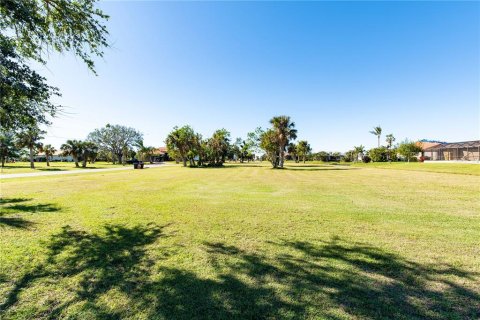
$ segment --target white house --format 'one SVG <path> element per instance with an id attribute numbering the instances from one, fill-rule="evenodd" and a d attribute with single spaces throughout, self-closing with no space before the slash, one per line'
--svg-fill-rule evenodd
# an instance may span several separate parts
<path id="1" fill-rule="evenodd" d="M 73 157 L 69 155 L 70 156 L 63 156 L 61 152 L 57 151 L 54 155 L 50 156 L 49 162 L 73 162 Z M 34 160 L 37 162 L 46 162 L 46 157 L 44 153 L 43 154 L 39 154 L 34 157 Z"/>

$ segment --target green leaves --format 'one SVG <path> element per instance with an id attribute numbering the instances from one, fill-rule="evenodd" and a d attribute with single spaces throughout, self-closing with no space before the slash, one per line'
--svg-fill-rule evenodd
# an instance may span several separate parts
<path id="1" fill-rule="evenodd" d="M 83 60 L 91 70 L 95 72 L 92 56 L 103 56 L 103 48 L 108 46 L 106 37 L 108 32 L 104 23 L 109 17 L 100 10 L 94 8 L 95 0 L 0 0 L 0 29 L 2 34 L 13 33 L 16 46 L 20 55 L 26 58 L 45 63 L 44 55 L 53 50 L 59 52 L 72 52 Z"/>
<path id="2" fill-rule="evenodd" d="M 107 151 L 118 157 L 118 161 L 122 162 L 124 151 L 136 147 L 143 145 L 143 134 L 133 128 L 120 125 L 114 125 L 108 124 L 103 128 L 96 129 L 89 134 L 87 140 L 96 144 L 101 151 Z"/>
<path id="3" fill-rule="evenodd" d="M 0 34 L 0 124 L 2 128 L 14 130 L 31 126 L 38 124 L 50 124 L 49 117 L 53 117 L 61 107 L 50 102 L 50 99 L 54 96 L 60 96 L 57 88 L 48 85 L 45 78 L 41 76 L 29 67 L 15 49 L 13 39 L 5 37 Z"/>
<path id="4" fill-rule="evenodd" d="M 24 128 L 38 124 L 50 124 L 49 117 L 54 117 L 61 107 L 50 102 L 53 96 L 60 96 L 58 89 L 47 84 L 46 79 L 31 69 L 27 63 L 29 59 L 45 64 L 45 58 L 51 51 L 64 52 L 72 52 L 83 60 L 91 71 L 95 73 L 93 56 L 103 56 L 103 48 L 108 46 L 106 39 L 108 33 L 104 24 L 108 17 L 100 10 L 94 8 L 95 0 L 0 0 L 0 125 L 5 129 L 13 129 Z"/>

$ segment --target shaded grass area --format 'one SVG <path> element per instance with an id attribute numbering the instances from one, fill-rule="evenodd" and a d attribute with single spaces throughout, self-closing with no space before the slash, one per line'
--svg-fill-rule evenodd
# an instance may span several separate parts
<path id="1" fill-rule="evenodd" d="M 54 212 L 59 211 L 58 207 L 49 203 L 45 204 L 30 204 L 31 198 L 0 198 L 0 228 L 5 227 L 10 227 L 26 229 L 32 226 L 34 224 L 28 220 L 24 218 L 25 214 L 31 213 Z"/>
<path id="2" fill-rule="evenodd" d="M 31 228 L 1 227 L 0 284 L 0 318 L 5 319 L 46 319 L 69 318 L 94 319 L 443 319 L 477 319 L 480 315 L 480 272 L 478 240 L 480 225 L 478 194 L 479 178 L 475 176 L 388 170 L 272 170 L 266 166 L 198 170 L 173 166 L 160 169 L 87 174 L 81 176 L 19 179 L 1 183 L 6 197 L 1 202 L 3 216 L 14 215 L 32 224 Z"/>
<path id="3" fill-rule="evenodd" d="M 15 163 L 6 163 L 4 168 L 0 168 L 0 174 L 28 173 L 35 172 L 44 172 L 67 171 L 73 170 L 92 169 L 101 169 L 122 167 L 122 165 L 115 164 L 104 162 L 97 162 L 93 164 L 87 164 L 87 168 L 82 168 L 80 162 L 80 167 L 76 168 L 74 162 L 50 162 L 50 166 L 46 166 L 46 162 L 35 162 L 35 169 L 30 169 L 30 162 L 17 162 Z"/>

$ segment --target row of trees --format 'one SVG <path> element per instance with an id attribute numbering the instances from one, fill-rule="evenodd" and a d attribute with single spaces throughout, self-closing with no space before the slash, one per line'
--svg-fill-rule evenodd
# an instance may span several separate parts
<path id="1" fill-rule="evenodd" d="M 294 124 L 288 116 L 273 117 L 270 121 L 271 127 L 265 130 L 259 127 L 253 131 L 248 133 L 246 139 L 238 138 L 232 144 L 230 134 L 227 130 L 223 129 L 216 130 L 211 137 L 204 139 L 201 134 L 197 133 L 188 125 L 181 127 L 174 127 L 167 137 L 166 142 L 169 153 L 169 156 L 182 161 L 185 167 L 188 162 L 190 166 L 221 166 L 227 160 L 231 160 L 243 162 L 253 160 L 259 156 L 263 150 L 264 156 L 259 158 L 269 160 L 274 168 L 283 168 L 285 159 L 286 151 L 295 161 L 306 160 L 311 151 L 311 147 L 307 141 L 300 141 L 296 144 L 292 142 L 297 136 L 297 131 Z"/>
<path id="2" fill-rule="evenodd" d="M 15 159 L 20 158 L 24 149 L 28 156 L 31 168 L 35 169 L 34 158 L 39 153 L 44 153 L 47 166 L 50 166 L 50 159 L 54 156 L 57 151 L 51 144 L 44 144 L 40 141 L 44 138 L 45 131 L 41 130 L 37 127 L 30 127 L 16 134 L 12 131 L 6 131 L 2 130 L 0 133 L 0 152 L 1 166 L 4 167 L 5 163 L 8 159 Z M 64 156 L 72 156 L 77 167 L 79 167 L 79 158 L 83 160 L 82 167 L 86 167 L 87 161 L 94 162 L 98 154 L 98 148 L 92 141 L 68 140 L 60 148 Z"/>
<path id="3" fill-rule="evenodd" d="M 287 153 L 288 158 L 296 162 L 309 160 L 326 161 L 345 161 L 349 162 L 363 161 L 367 162 L 372 161 L 378 162 L 385 161 L 398 161 L 400 156 L 410 161 L 417 153 L 422 151 L 420 146 L 413 142 L 406 140 L 394 146 L 395 138 L 393 134 L 388 134 L 385 139 L 385 146 L 381 145 L 382 128 L 378 126 L 371 131 L 378 138 L 378 147 L 367 151 L 363 145 L 357 146 L 343 155 L 338 152 L 330 152 L 321 151 L 314 154 L 310 145 L 305 139 L 295 143 L 297 132 L 294 122 L 287 116 L 277 116 L 270 120 L 271 127 L 264 130 L 259 127 L 254 131 L 247 134 L 247 139 L 237 138 L 234 143 L 230 145 L 230 133 L 224 129 L 216 130 L 211 138 L 204 139 L 189 126 L 175 127 L 166 140 L 170 156 L 182 161 L 184 166 L 202 166 L 206 165 L 213 166 L 222 165 L 226 159 L 230 160 L 249 161 L 257 158 L 270 161 L 273 168 L 283 168 Z"/>
<path id="4" fill-rule="evenodd" d="M 187 125 L 182 127 L 174 127 L 174 128 L 167 137 L 165 142 L 169 151 L 169 156 L 174 158 L 179 159 L 183 162 L 183 166 L 187 166 L 187 162 L 189 162 L 190 166 L 203 166 L 207 165 L 214 166 L 222 166 L 231 150 L 230 141 L 230 134 L 227 130 L 223 129 L 216 130 L 210 138 L 204 140 L 201 134 L 195 132 L 190 126 Z"/>
<path id="5" fill-rule="evenodd" d="M 382 128 L 376 125 L 370 133 L 376 136 L 378 140 L 378 146 L 367 151 L 363 145 L 353 147 L 353 149 L 346 152 L 344 157 L 345 161 L 381 162 L 392 161 L 398 161 L 400 156 L 407 160 L 409 163 L 412 159 L 416 159 L 416 155 L 422 151 L 421 146 L 414 142 L 406 140 L 394 146 L 396 139 L 392 133 L 385 136 L 385 146 L 381 145 Z"/>
<path id="6" fill-rule="evenodd" d="M 312 149 L 310 145 L 307 141 L 303 140 L 301 140 L 297 143 L 289 143 L 287 147 L 287 151 L 291 160 L 293 160 L 297 163 L 301 160 L 305 163 L 311 153 Z"/>
<path id="7" fill-rule="evenodd" d="M 99 154 L 103 159 L 124 164 L 127 158 L 132 158 L 137 154 L 145 158 L 149 158 L 153 155 L 155 148 L 143 145 L 143 134 L 132 128 L 124 126 L 107 124 L 104 128 L 97 129 L 90 133 L 85 141 L 75 139 L 66 141 L 60 148 L 63 156 L 70 156 L 72 157 L 76 167 L 80 167 L 79 162 L 82 161 L 82 167 L 86 167 L 87 163 L 94 163 Z M 34 157 L 40 152 L 45 154 L 46 161 L 48 167 L 51 158 L 57 151 L 54 147 L 49 144 L 45 145 L 41 143 L 46 132 L 42 130 L 37 126 L 30 126 L 18 132 L 2 130 L 0 133 L 0 156 L 3 167 L 7 158 L 14 159 L 20 156 L 22 149 L 26 149 L 28 154 L 31 168 L 34 168 Z"/>

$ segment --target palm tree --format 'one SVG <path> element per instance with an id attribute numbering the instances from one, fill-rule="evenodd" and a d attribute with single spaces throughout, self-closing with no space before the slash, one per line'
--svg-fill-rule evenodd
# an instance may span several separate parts
<path id="1" fill-rule="evenodd" d="M 387 147 L 389 150 L 392 146 L 394 141 L 396 140 L 394 136 L 392 135 L 394 134 L 388 134 L 387 136 L 386 134 L 386 139 Z"/>
<path id="2" fill-rule="evenodd" d="M 378 147 L 380 147 L 380 142 L 382 130 L 383 129 L 379 126 L 375 127 L 374 127 L 372 131 L 370 131 L 370 133 L 376 136 L 377 136 L 378 142 Z"/>
<path id="3" fill-rule="evenodd" d="M 301 156 L 303 160 L 303 163 L 305 163 L 307 155 L 312 151 L 310 144 L 307 141 L 303 140 L 298 142 L 297 150 L 298 156 Z"/>
<path id="4" fill-rule="evenodd" d="M 45 153 L 46 161 L 48 167 L 49 165 L 49 161 L 50 157 L 52 157 L 57 150 L 52 146 L 49 144 L 48 144 L 41 147 L 40 150 Z"/>
<path id="5" fill-rule="evenodd" d="M 79 167 L 78 160 L 79 157 L 82 153 L 83 145 L 82 141 L 76 140 L 67 140 L 65 144 L 62 144 L 60 148 L 65 156 L 71 155 L 73 157 L 75 164 L 76 167 Z"/>
<path id="6" fill-rule="evenodd" d="M 297 145 L 294 143 L 289 143 L 287 147 L 287 151 L 289 155 L 290 155 L 295 162 L 296 163 L 298 163 L 297 149 Z"/>
<path id="7" fill-rule="evenodd" d="M 39 143 L 39 140 L 43 139 L 43 135 L 47 132 L 40 130 L 37 126 L 32 126 L 23 131 L 18 134 L 18 138 L 17 142 L 20 148 L 24 147 L 29 149 L 30 167 L 34 170 L 34 158 L 33 160 L 35 150 L 41 147 L 41 143 Z"/>
<path id="8" fill-rule="evenodd" d="M 88 141 L 86 141 L 81 143 L 82 158 L 82 166 L 84 169 L 87 165 L 87 162 L 90 158 L 90 162 L 94 162 L 96 160 L 94 160 L 97 156 L 98 152 L 98 148 L 96 144 L 92 142 Z"/>
<path id="9" fill-rule="evenodd" d="M 289 116 L 276 116 L 278 117 L 273 117 L 270 121 L 276 134 L 279 150 L 279 167 L 283 168 L 285 153 L 285 148 L 291 139 L 295 140 L 297 136 L 297 131 L 295 128 L 294 130 L 295 124 L 291 121 Z"/>
<path id="10" fill-rule="evenodd" d="M 361 155 L 362 155 L 362 160 L 363 158 L 363 154 L 365 151 L 365 147 L 362 145 L 354 147 L 354 149 L 355 157 L 354 162 L 358 161 L 358 156 Z"/>

